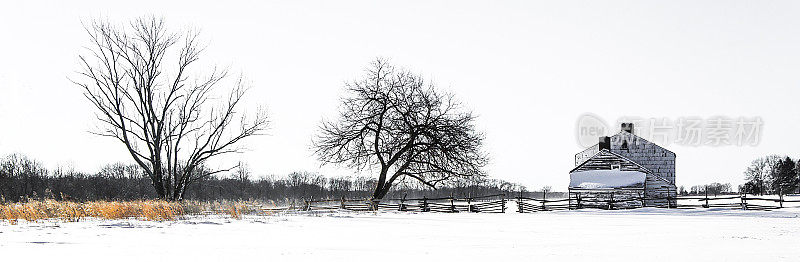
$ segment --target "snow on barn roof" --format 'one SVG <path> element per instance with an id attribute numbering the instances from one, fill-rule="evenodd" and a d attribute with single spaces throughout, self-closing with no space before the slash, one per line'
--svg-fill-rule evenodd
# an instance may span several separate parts
<path id="1" fill-rule="evenodd" d="M 642 172 L 636 171 L 606 170 L 589 170 L 585 171 L 581 171 L 570 173 L 570 188 L 595 189 L 631 188 L 643 188 L 645 184 L 646 174 Z"/>

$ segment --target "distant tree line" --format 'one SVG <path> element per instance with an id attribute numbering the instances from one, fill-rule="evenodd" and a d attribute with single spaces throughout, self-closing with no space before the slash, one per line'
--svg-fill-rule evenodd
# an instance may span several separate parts
<path id="1" fill-rule="evenodd" d="M 756 194 L 760 195 L 769 194 L 782 194 L 797 193 L 800 186 L 800 179 L 798 162 L 787 156 L 771 155 L 754 159 L 744 172 L 746 183 L 738 188 L 742 191 L 751 194 Z"/>
<path id="2" fill-rule="evenodd" d="M 58 168 L 49 170 L 40 162 L 20 154 L 14 154 L 0 158 L 0 201 L 18 201 L 27 198 L 47 198 L 82 201 L 95 200 L 129 200 L 158 198 L 151 180 L 138 165 L 117 163 L 104 166 L 100 171 L 92 174 L 76 171 L 70 168 Z M 283 202 L 302 199 L 310 199 L 371 198 L 378 181 L 374 178 L 357 176 L 339 177 L 330 177 L 308 172 L 294 172 L 285 176 L 270 176 L 253 178 L 246 164 L 240 162 L 240 168 L 225 176 L 219 174 L 206 176 L 189 186 L 185 194 L 185 199 L 198 200 L 246 199 Z M 483 177 L 471 177 L 451 181 L 435 189 L 412 180 L 401 181 L 387 194 L 385 198 L 397 198 L 438 197 L 453 196 L 460 197 L 499 194 L 503 193 L 511 197 L 528 190 L 523 186 L 497 179 L 487 179 Z"/>
<path id="3" fill-rule="evenodd" d="M 734 189 L 729 183 L 713 183 L 705 185 L 700 185 L 692 186 L 687 190 L 684 186 L 678 187 L 679 194 L 684 195 L 705 195 L 707 190 L 709 195 L 716 195 L 726 193 L 731 193 L 735 191 L 756 195 L 777 194 L 791 194 L 800 192 L 800 162 L 787 156 L 771 155 L 754 159 L 744 171 L 745 183 Z"/>
<path id="4" fill-rule="evenodd" d="M 771 155 L 754 159 L 744 171 L 745 183 L 734 189 L 729 183 L 713 183 L 705 185 L 700 185 L 692 186 L 687 190 L 684 186 L 678 187 L 679 194 L 684 195 L 705 195 L 707 190 L 709 195 L 715 195 L 737 191 L 755 195 L 778 194 L 789 194 L 798 193 L 800 189 L 800 162 L 787 156 Z"/>
<path id="5" fill-rule="evenodd" d="M 714 196 L 727 193 L 733 193 L 734 191 L 733 186 L 729 183 L 721 183 L 715 182 L 710 184 L 702 185 L 698 185 L 692 186 L 687 190 L 684 186 L 680 186 L 678 190 L 680 195 L 705 195 L 706 193 L 709 195 L 714 195 Z"/>

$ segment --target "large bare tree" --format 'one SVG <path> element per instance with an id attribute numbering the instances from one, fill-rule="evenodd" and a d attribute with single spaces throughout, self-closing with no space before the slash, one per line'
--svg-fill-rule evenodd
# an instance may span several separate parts
<path id="1" fill-rule="evenodd" d="M 259 134 L 268 126 L 268 120 L 263 110 L 248 118 L 238 109 L 248 88 L 241 77 L 229 79 L 228 70 L 220 70 L 215 67 L 202 67 L 197 62 L 203 49 L 198 42 L 198 34 L 190 30 L 176 33 L 166 29 L 163 19 L 152 17 L 136 19 L 123 26 L 117 26 L 105 21 L 95 21 L 85 25 L 91 44 L 86 55 L 80 55 L 80 78 L 72 80 L 83 89 L 85 97 L 96 109 L 96 115 L 101 124 L 96 134 L 113 138 L 120 142 L 151 180 L 158 196 L 164 199 L 175 200 L 182 199 L 188 185 L 197 180 L 215 173 L 231 170 L 236 167 L 211 169 L 207 165 L 210 158 L 241 151 L 240 142 L 247 137 Z"/>
<path id="2" fill-rule="evenodd" d="M 314 141 L 317 156 L 324 163 L 338 164 L 364 171 L 377 172 L 379 178 L 372 198 L 381 199 L 386 195 L 394 183 L 409 179 L 434 188 L 456 177 L 482 176 L 488 158 L 481 150 L 483 135 L 474 129 L 475 116 L 470 112 L 464 110 L 451 94 L 438 91 L 433 85 L 425 82 L 422 77 L 403 69 L 396 68 L 384 59 L 376 59 L 367 69 L 363 78 L 346 84 L 347 95 L 342 98 L 338 119 L 334 121 L 323 121 L 320 132 Z"/>

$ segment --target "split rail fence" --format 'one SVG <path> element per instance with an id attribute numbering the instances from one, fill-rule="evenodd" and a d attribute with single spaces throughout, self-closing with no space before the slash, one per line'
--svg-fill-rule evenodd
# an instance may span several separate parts
<path id="1" fill-rule="evenodd" d="M 530 213 L 546 211 L 571 210 L 594 208 L 615 210 L 637 208 L 645 206 L 650 207 L 682 209 L 714 208 L 721 209 L 762 210 L 773 210 L 783 208 L 800 208 L 800 195 L 794 195 L 788 200 L 783 195 L 777 196 L 754 196 L 745 194 L 710 196 L 683 196 L 675 197 L 655 198 L 607 193 L 609 194 L 597 194 L 592 197 L 572 196 L 565 198 L 554 198 L 548 199 L 546 194 L 542 194 L 541 198 L 520 196 L 509 198 L 502 194 L 473 197 L 408 198 L 386 199 L 378 201 L 370 199 L 328 199 L 293 202 L 289 206 L 280 208 L 263 208 L 264 211 L 272 212 L 281 211 L 334 211 L 338 210 L 355 211 L 384 211 L 417 212 L 456 213 L 462 212 L 479 213 L 505 213 L 514 200 L 517 213 Z M 650 201 L 662 204 L 650 205 L 645 204 Z"/>
<path id="2" fill-rule="evenodd" d="M 783 208 L 795 208 L 800 207 L 800 198 L 787 199 L 782 195 L 769 197 L 765 196 L 749 196 L 745 194 L 710 196 L 686 196 L 655 198 L 649 198 L 640 196 L 622 195 L 616 195 L 612 192 L 601 194 L 596 194 L 590 197 L 572 196 L 561 199 L 547 199 L 544 194 L 541 198 L 517 197 L 517 212 L 524 213 L 558 210 L 572 210 L 588 208 L 611 209 L 628 209 L 646 207 L 685 209 L 705 208 L 755 210 L 773 210 Z M 659 204 L 646 204 L 650 202 Z"/>
<path id="3" fill-rule="evenodd" d="M 371 199 L 338 199 L 306 200 L 303 205 L 295 209 L 302 211 L 317 211 L 336 210 L 359 211 L 397 211 L 453 213 L 462 212 L 485 213 L 505 213 L 508 201 L 504 194 L 460 198 L 452 197 L 430 198 L 425 197 L 421 198 L 406 198 L 375 200 Z"/>

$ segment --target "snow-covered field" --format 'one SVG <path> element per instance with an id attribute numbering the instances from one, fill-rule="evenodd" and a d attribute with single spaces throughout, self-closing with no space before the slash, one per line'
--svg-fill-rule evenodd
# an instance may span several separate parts
<path id="1" fill-rule="evenodd" d="M 3 261 L 42 261 L 56 259 L 70 261 L 347 261 L 583 261 L 729 261 L 800 261 L 800 210 L 795 208 L 770 211 L 717 210 L 711 209 L 684 210 L 644 208 L 633 210 L 587 210 L 531 213 L 479 214 L 396 213 L 392 212 L 370 213 L 337 213 L 248 217 L 241 220 L 207 217 L 165 222 L 153 222 L 133 220 L 23 223 L 16 225 L 0 223 L 0 256 Z"/>

